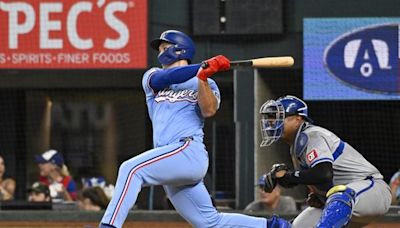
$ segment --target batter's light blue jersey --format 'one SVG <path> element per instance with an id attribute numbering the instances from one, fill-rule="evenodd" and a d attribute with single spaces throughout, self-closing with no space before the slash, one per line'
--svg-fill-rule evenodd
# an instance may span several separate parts
<path id="1" fill-rule="evenodd" d="M 153 139 L 154 147 L 160 147 L 178 141 L 184 137 L 193 137 L 195 141 L 202 142 L 204 134 L 202 129 L 204 125 L 204 119 L 201 114 L 200 108 L 197 101 L 198 91 L 198 78 L 194 77 L 182 83 L 169 85 L 169 87 L 159 91 L 154 91 L 150 86 L 150 79 L 155 72 L 163 69 L 158 68 L 151 68 L 143 75 L 142 84 L 146 97 L 146 101 L 150 118 L 152 122 L 153 130 Z M 209 86 L 215 95 L 218 101 L 218 108 L 220 103 L 220 93 L 217 85 L 214 80 L 208 79 Z"/>

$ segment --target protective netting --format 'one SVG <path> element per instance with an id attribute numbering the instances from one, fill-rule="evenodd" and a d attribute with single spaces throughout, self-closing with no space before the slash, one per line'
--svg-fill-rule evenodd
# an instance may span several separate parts
<path id="1" fill-rule="evenodd" d="M 396 101 L 373 100 L 369 101 L 330 101 L 326 100 L 320 101 L 304 100 L 307 102 L 309 110 L 309 116 L 314 120 L 316 124 L 327 128 L 349 143 L 381 171 L 388 183 L 392 174 L 398 170 L 400 155 L 396 150 L 400 145 L 398 138 L 400 123 L 397 117 L 400 106 L 400 102 Z M 286 71 L 280 71 L 262 70 L 263 80 L 265 81 L 274 97 L 270 98 L 276 98 L 283 95 L 288 94 L 294 95 L 303 98 L 302 90 L 304 86 L 301 71 L 290 72 Z"/>

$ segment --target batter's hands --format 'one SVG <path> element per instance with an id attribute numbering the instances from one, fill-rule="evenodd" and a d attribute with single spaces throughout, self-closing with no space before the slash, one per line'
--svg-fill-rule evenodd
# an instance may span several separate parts
<path id="1" fill-rule="evenodd" d="M 219 71 L 225 71 L 229 69 L 230 67 L 230 60 L 224 56 L 223 55 L 219 55 L 212 58 L 202 62 L 201 67 L 198 72 L 197 75 L 198 78 L 204 81 L 206 81 L 208 77 L 212 76 L 214 74 Z"/>
<path id="2" fill-rule="evenodd" d="M 312 207 L 319 208 L 323 208 L 325 205 L 326 197 L 322 195 L 312 192 L 308 194 L 308 197 L 306 201 L 309 206 Z"/>

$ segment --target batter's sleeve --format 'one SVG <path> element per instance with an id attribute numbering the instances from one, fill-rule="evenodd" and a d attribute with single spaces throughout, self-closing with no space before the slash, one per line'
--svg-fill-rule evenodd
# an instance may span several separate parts
<path id="1" fill-rule="evenodd" d="M 150 85 L 150 80 L 154 73 L 162 69 L 158 68 L 152 68 L 145 72 L 142 79 L 142 86 L 145 94 L 147 107 L 148 107 L 148 111 L 150 119 L 152 119 L 153 108 L 155 101 L 156 92 Z"/>
<path id="2" fill-rule="evenodd" d="M 155 94 L 156 96 L 156 92 L 150 85 L 150 80 L 152 76 L 156 72 L 159 70 L 162 70 L 159 68 L 152 68 L 150 69 L 144 73 L 142 80 L 142 86 L 146 96 L 146 101 L 150 99 L 154 98 Z"/>

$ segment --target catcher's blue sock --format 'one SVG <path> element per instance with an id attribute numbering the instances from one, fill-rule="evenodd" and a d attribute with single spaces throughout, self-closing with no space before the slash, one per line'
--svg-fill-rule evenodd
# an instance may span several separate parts
<path id="1" fill-rule="evenodd" d="M 291 224 L 286 220 L 278 217 L 279 216 L 274 215 L 269 219 L 267 219 L 267 228 L 291 228 Z"/>

